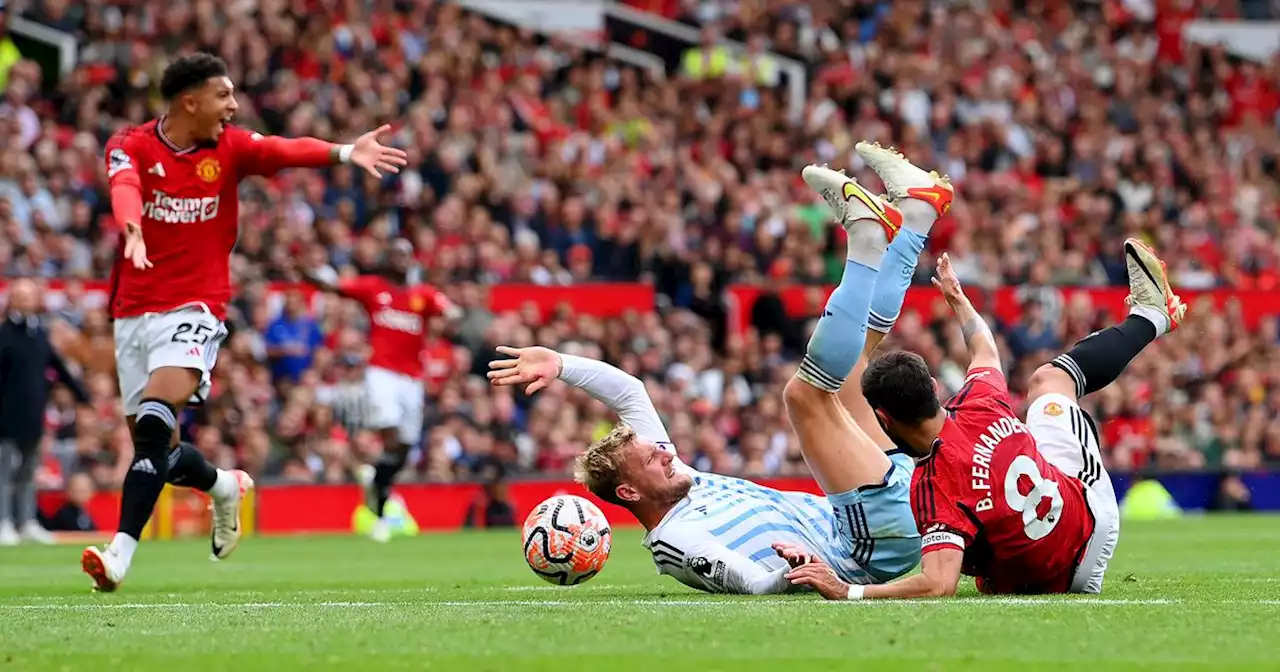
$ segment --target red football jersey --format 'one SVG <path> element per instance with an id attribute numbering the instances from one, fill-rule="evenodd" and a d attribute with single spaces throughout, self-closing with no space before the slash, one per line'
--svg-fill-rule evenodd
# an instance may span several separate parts
<path id="1" fill-rule="evenodd" d="M 148 257 L 154 268 L 138 271 L 123 255 L 123 236 L 112 276 L 111 311 L 116 319 L 167 310 L 201 301 L 222 320 L 231 296 L 229 260 L 238 236 L 238 181 L 249 175 L 269 175 L 286 166 L 288 155 L 280 150 L 281 145 L 228 123 L 216 142 L 202 143 L 184 149 L 178 147 L 163 134 L 162 118 L 118 132 L 107 143 L 105 153 L 109 186 L 132 185 L 141 189 L 143 207 L 141 224 Z"/>
<path id="2" fill-rule="evenodd" d="M 1065 593 L 1095 525 L 1080 480 L 1065 475 L 1042 458 L 1030 433 L 1014 413 L 1003 374 L 995 368 L 982 368 L 971 371 L 962 389 L 944 406 L 949 413 L 932 454 L 917 465 L 912 482 L 912 505 L 922 537 L 922 553 L 954 547 L 964 552 L 963 573 L 976 577 L 980 591 L 991 593 Z"/>
<path id="3" fill-rule="evenodd" d="M 416 378 L 422 377 L 426 345 L 426 318 L 445 312 L 450 303 L 444 294 L 429 286 L 400 287 L 382 277 L 364 277 L 343 282 L 338 286 L 343 294 L 360 302 L 370 316 L 369 342 L 373 352 L 369 365 Z"/>

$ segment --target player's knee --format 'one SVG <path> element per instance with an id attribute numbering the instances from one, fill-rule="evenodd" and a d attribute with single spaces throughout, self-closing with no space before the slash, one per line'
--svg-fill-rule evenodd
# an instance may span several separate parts
<path id="1" fill-rule="evenodd" d="M 1033 399 L 1051 393 L 1060 393 L 1072 398 L 1076 397 L 1076 384 L 1073 378 L 1063 370 L 1051 363 L 1047 363 L 1040 366 L 1032 375 L 1028 384 L 1028 398 Z"/>
<path id="2" fill-rule="evenodd" d="M 810 412 L 814 409 L 820 408 L 825 400 L 829 399 L 834 395 L 794 376 L 783 388 L 783 400 L 788 413 L 793 416 L 798 413 Z"/>
<path id="3" fill-rule="evenodd" d="M 143 457 L 152 458 L 162 458 L 166 465 L 171 442 L 177 423 L 176 409 L 164 400 L 147 398 L 142 401 L 135 422 L 135 460 Z"/>

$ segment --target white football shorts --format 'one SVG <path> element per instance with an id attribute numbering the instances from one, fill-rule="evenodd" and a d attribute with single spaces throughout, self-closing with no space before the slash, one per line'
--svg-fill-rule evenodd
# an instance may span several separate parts
<path id="1" fill-rule="evenodd" d="M 1035 399 L 1028 408 L 1026 426 L 1036 441 L 1041 456 L 1067 475 L 1081 480 L 1084 485 L 1087 502 L 1095 520 L 1095 527 L 1072 583 L 1071 592 L 1100 594 L 1107 567 L 1116 547 L 1120 530 L 1120 513 L 1113 484 L 1104 466 L 1097 431 L 1092 421 L 1071 397 L 1051 392 Z"/>
<path id="2" fill-rule="evenodd" d="M 211 389 L 211 373 L 216 363 L 219 347 L 227 335 L 225 324 L 210 312 L 202 302 L 161 313 L 148 313 L 140 316 L 115 319 L 114 336 L 117 372 L 126 416 L 135 416 L 151 373 L 159 368 L 177 367 L 200 371 L 200 383 L 188 403 L 203 404 Z"/>
<path id="3" fill-rule="evenodd" d="M 411 447 L 416 446 L 421 440 L 425 400 L 425 389 L 422 380 L 383 368 L 370 366 L 365 371 L 366 394 L 372 407 L 370 420 L 366 423 L 369 428 L 377 430 L 396 428 L 400 442 Z"/>

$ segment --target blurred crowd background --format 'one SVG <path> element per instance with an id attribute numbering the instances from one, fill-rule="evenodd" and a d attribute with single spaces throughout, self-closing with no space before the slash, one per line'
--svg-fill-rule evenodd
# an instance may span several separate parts
<path id="1" fill-rule="evenodd" d="M 33 278 L 66 294 L 50 292 L 43 323 L 92 398 L 84 407 L 61 389 L 48 410 L 41 483 L 58 488 L 74 473 L 88 473 L 99 488 L 119 484 L 132 452 L 115 383 L 111 323 L 91 288 L 108 274 L 118 240 L 104 188 L 103 144 L 114 130 L 159 114 L 158 76 L 170 58 L 199 47 L 226 58 L 240 93 L 239 124 L 265 132 L 346 140 L 385 121 L 396 125 L 392 141 L 411 152 L 411 169 L 379 181 L 342 167 L 247 181 L 242 186 L 242 234 L 231 264 L 239 292 L 207 409 L 187 416 L 186 435 L 220 465 L 290 482 L 345 482 L 353 466 L 378 454 L 378 438 L 362 425 L 366 317 L 355 304 L 286 289 L 304 268 L 330 267 L 342 276 L 379 273 L 397 239 L 410 242 L 424 281 L 442 288 L 467 312 L 458 324 L 431 323 L 428 347 L 429 418 L 409 477 L 465 480 L 500 463 L 508 474 L 565 474 L 573 457 L 612 422 L 603 406 L 561 384 L 532 397 L 487 386 L 483 374 L 497 344 L 540 344 L 607 360 L 644 379 L 685 460 L 701 469 L 755 475 L 806 473 L 779 399 L 810 325 L 786 317 L 773 296 L 783 285 L 833 283 L 843 265 L 843 233 L 798 176 L 806 162 L 829 162 L 878 185 L 851 150 L 858 139 L 893 143 L 918 163 L 950 175 L 961 196 L 936 228 L 916 278 L 926 288 L 936 252 L 949 251 L 964 282 L 976 288 L 1023 287 L 1021 317 L 997 324 L 1016 393 L 1037 365 L 1110 320 L 1083 295 L 1066 300 L 1058 287 L 1124 285 L 1121 240 L 1139 235 L 1160 250 L 1180 287 L 1271 290 L 1280 282 L 1280 116 L 1280 59 L 1246 60 L 1182 39 L 1182 26 L 1195 18 L 1266 19 L 1273 2 L 1161 0 L 928 2 L 917 0 L 637 0 L 630 4 L 690 24 L 704 39 L 665 77 L 432 0 L 137 0 L 125 3 L 9 0 L 3 12 L 72 33 L 81 44 L 78 67 L 51 87 L 42 68 L 0 33 L 0 276 Z M 1280 351 L 1274 318 L 1246 329 L 1247 304 L 1197 305 L 1182 329 L 1146 351 L 1117 383 L 1089 400 L 1113 469 L 1244 469 L 1280 463 Z M 562 285 L 589 281 L 643 282 L 657 289 L 657 306 L 610 319 L 592 318 L 590 307 L 494 314 L 487 306 L 488 287 L 498 283 Z M 944 385 L 956 385 L 967 362 L 961 335 L 941 314 L 908 312 L 890 342 L 925 354 Z M 745 332 L 726 327 L 726 286 L 754 284 L 764 293 Z M 772 52 L 801 61 L 808 99 L 791 115 Z M 715 46 L 720 35 L 748 43 L 747 56 L 735 58 Z"/>

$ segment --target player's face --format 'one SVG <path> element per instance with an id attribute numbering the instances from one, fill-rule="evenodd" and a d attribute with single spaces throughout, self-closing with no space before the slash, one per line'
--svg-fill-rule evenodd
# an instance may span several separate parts
<path id="1" fill-rule="evenodd" d="M 915 432 L 903 431 L 905 425 L 893 419 L 881 410 L 876 410 L 875 413 L 878 421 L 887 436 L 894 442 L 895 446 L 913 458 L 920 458 L 928 455 L 929 450 L 919 450 L 909 438 L 914 436 Z"/>
<path id="2" fill-rule="evenodd" d="M 234 87 L 229 77 L 222 76 L 210 78 L 205 85 L 195 90 L 189 110 L 195 120 L 197 132 L 202 140 L 216 141 L 225 129 L 225 125 L 231 121 L 238 110 L 238 104 L 234 95 Z"/>
<path id="3" fill-rule="evenodd" d="M 624 485 L 618 486 L 629 491 L 622 494 L 624 499 L 647 502 L 660 505 L 671 504 L 684 498 L 692 486 L 692 479 L 688 474 L 676 469 L 674 465 L 675 458 L 670 452 L 663 450 L 650 441 L 637 441 L 626 449 L 624 457 Z"/>

